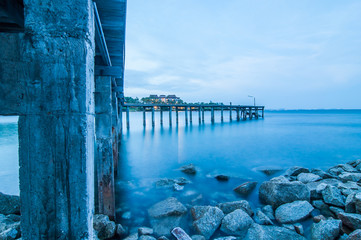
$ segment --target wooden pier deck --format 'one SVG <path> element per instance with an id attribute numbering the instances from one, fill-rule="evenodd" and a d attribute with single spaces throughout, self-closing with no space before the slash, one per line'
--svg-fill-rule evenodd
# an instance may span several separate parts
<path id="1" fill-rule="evenodd" d="M 160 115 L 160 124 L 163 125 L 163 112 L 169 111 L 169 125 L 172 126 L 172 112 L 175 111 L 176 115 L 176 124 L 180 123 L 179 122 L 179 116 L 178 112 L 181 111 L 185 112 L 185 124 L 192 123 L 193 119 L 193 115 L 192 112 L 198 112 L 198 119 L 199 123 L 204 123 L 204 111 L 211 111 L 211 123 L 215 123 L 215 111 L 221 111 L 221 122 L 225 121 L 224 120 L 224 111 L 229 111 L 229 118 L 231 122 L 233 120 L 232 115 L 233 110 L 236 115 L 236 120 L 238 121 L 242 120 L 264 118 L 264 106 L 235 105 L 203 104 L 135 104 L 125 103 L 122 107 L 126 114 L 126 125 L 128 129 L 130 126 L 130 120 L 129 116 L 130 112 L 130 108 L 135 108 L 139 111 L 143 111 L 143 125 L 146 126 L 147 122 L 146 116 L 146 112 L 152 112 L 151 119 L 152 126 L 155 126 L 155 110 L 159 111 Z"/>

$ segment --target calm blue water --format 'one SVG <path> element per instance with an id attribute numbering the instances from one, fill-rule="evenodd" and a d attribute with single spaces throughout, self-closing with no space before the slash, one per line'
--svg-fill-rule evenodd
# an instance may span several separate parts
<path id="1" fill-rule="evenodd" d="M 216 112 L 216 124 L 210 124 L 210 113 L 206 112 L 205 123 L 198 126 L 198 113 L 194 112 L 192 125 L 184 126 L 184 113 L 180 112 L 180 122 L 178 127 L 175 123 L 175 116 L 173 112 L 173 125 L 170 129 L 168 122 L 168 113 L 164 112 L 164 123 L 162 128 L 159 122 L 159 113 L 156 113 L 156 126 L 152 129 L 150 121 L 150 113 L 147 113 L 148 124 L 145 130 L 142 124 L 142 113 L 130 113 L 131 123 L 130 130 L 124 130 L 121 150 L 122 160 L 119 164 L 119 175 L 116 182 L 118 217 L 122 223 L 132 226 L 137 225 L 147 225 L 146 209 L 155 203 L 169 196 L 175 196 L 186 204 L 200 195 L 199 204 L 213 204 L 217 202 L 242 199 L 231 190 L 246 180 L 262 181 L 269 178 L 257 170 L 262 167 L 278 168 L 283 169 L 296 165 L 326 169 L 333 165 L 355 159 L 361 158 L 361 110 L 349 111 L 340 111 L 292 111 L 266 112 L 265 119 L 261 119 L 252 121 L 230 122 L 228 112 L 224 113 L 226 122 L 220 124 L 220 116 Z M 18 194 L 18 180 L 17 129 L 16 118 L 1 117 L 0 128 L 0 191 L 12 194 Z M 185 177 L 193 182 L 185 186 L 184 190 L 177 192 L 172 189 L 155 188 L 154 183 L 157 179 Z M 198 167 L 199 171 L 195 176 L 187 176 L 178 170 L 179 166 L 192 163 Z M 227 182 L 219 182 L 210 176 L 217 172 L 227 174 L 233 177 Z M 256 191 L 246 198 L 255 206 L 259 204 L 255 195 Z M 123 220 L 120 216 L 129 209 L 132 214 L 131 220 Z"/>

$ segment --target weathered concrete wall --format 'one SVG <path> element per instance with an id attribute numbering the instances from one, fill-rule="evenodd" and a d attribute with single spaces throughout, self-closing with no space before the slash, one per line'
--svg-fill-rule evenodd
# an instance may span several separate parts
<path id="1" fill-rule="evenodd" d="M 94 34 L 92 0 L 24 0 L 25 10 L 25 34 L 0 34 L 1 49 L 0 65 L 0 114 L 19 114 L 19 145 L 22 234 L 23 239 L 91 239 L 93 235 L 92 218 L 94 206 L 94 101 L 93 97 L 94 87 Z"/>
<path id="2" fill-rule="evenodd" d="M 113 220 L 115 217 L 115 204 L 114 181 L 113 147 L 112 122 L 112 89 L 111 82 L 112 78 L 108 76 L 97 76 L 95 79 L 95 91 L 96 135 L 96 151 L 95 164 L 97 184 L 97 204 L 96 208 L 98 213 L 106 214 Z"/>

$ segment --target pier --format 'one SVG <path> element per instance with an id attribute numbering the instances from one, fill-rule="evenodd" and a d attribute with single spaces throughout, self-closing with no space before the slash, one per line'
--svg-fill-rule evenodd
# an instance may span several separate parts
<path id="1" fill-rule="evenodd" d="M 224 111 L 229 111 L 229 120 L 233 122 L 232 112 L 236 112 L 236 121 L 245 120 L 249 119 L 250 120 L 255 119 L 264 118 L 264 106 L 233 105 L 206 104 L 132 104 L 124 103 L 121 110 L 126 112 L 126 127 L 130 129 L 130 108 L 136 109 L 143 112 L 143 123 L 144 127 L 147 125 L 146 112 L 151 112 L 151 124 L 154 128 L 155 124 L 155 116 L 156 108 L 159 112 L 160 120 L 160 125 L 163 125 L 163 118 L 164 112 L 169 112 L 169 125 L 172 126 L 172 112 L 175 111 L 176 115 L 175 123 L 179 125 L 179 111 L 184 111 L 185 125 L 192 124 L 193 120 L 193 112 L 198 112 L 198 123 L 204 123 L 204 111 L 211 111 L 211 123 L 215 123 L 215 111 L 220 111 L 221 115 L 220 122 L 224 122 Z"/>

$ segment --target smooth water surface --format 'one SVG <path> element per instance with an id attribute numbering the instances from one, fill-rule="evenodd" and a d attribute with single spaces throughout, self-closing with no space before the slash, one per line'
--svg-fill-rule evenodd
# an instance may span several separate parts
<path id="1" fill-rule="evenodd" d="M 116 183 L 118 221 L 130 226 L 141 225 L 148 225 L 146 210 L 153 204 L 170 196 L 175 196 L 185 204 L 195 203 L 200 204 L 214 204 L 218 202 L 244 199 L 233 192 L 233 188 L 248 180 L 254 180 L 260 182 L 270 178 L 266 176 L 258 170 L 263 167 L 282 169 L 297 165 L 312 168 L 319 168 L 326 169 L 331 166 L 351 160 L 361 158 L 361 110 L 355 110 L 351 111 L 335 110 L 333 111 L 280 111 L 266 112 L 264 119 L 235 122 L 236 113 L 233 113 L 233 121 L 229 123 L 229 112 L 224 112 L 225 123 L 220 123 L 220 112 L 216 112 L 216 124 L 210 124 L 210 112 L 205 112 L 205 124 L 198 124 L 198 112 L 193 112 L 193 124 L 184 125 L 184 112 L 179 113 L 179 125 L 175 123 L 176 117 L 174 111 L 172 117 L 172 127 L 169 127 L 169 117 L 168 112 L 163 112 L 164 124 L 160 126 L 159 111 L 155 113 L 156 120 L 154 129 L 151 125 L 151 114 L 147 112 L 147 125 L 144 130 L 141 112 L 130 112 L 130 130 L 124 128 L 121 149 L 121 159 L 118 170 L 119 174 Z M 18 179 L 18 153 L 17 118 L 0 117 L 0 192 L 11 194 L 19 194 Z M 162 178 L 176 178 L 185 177 L 193 183 L 185 185 L 183 191 L 175 191 L 171 188 L 155 188 L 155 182 Z M 188 176 L 177 169 L 182 166 L 191 163 L 195 164 L 199 171 L 195 176 Z M 230 182 L 219 182 L 212 177 L 219 172 L 231 176 Z M 246 197 L 255 207 L 259 204 L 255 190 L 250 196 Z M 130 210 L 132 219 L 128 220 L 121 219 L 121 215 Z"/>
<path id="2" fill-rule="evenodd" d="M 119 215 L 129 209 L 135 214 L 136 224 L 146 218 L 146 209 L 153 204 L 169 196 L 174 196 L 178 198 L 184 203 L 189 203 L 198 197 L 202 197 L 197 204 L 214 204 L 218 202 L 245 199 L 233 192 L 233 188 L 248 180 L 252 180 L 260 182 L 270 178 L 257 170 L 264 168 L 284 169 L 296 165 L 305 167 L 326 169 L 331 166 L 351 160 L 361 158 L 361 110 L 351 111 L 335 110 L 333 111 L 278 111 L 266 112 L 265 119 L 241 121 L 237 122 L 233 112 L 233 121 L 229 123 L 229 112 L 224 112 L 225 123 L 220 122 L 220 113 L 216 112 L 216 124 L 210 124 L 210 112 L 206 113 L 205 124 L 198 124 L 198 112 L 193 112 L 193 122 L 185 127 L 183 111 L 179 116 L 180 123 L 175 125 L 175 113 L 172 117 L 173 126 L 169 128 L 168 117 L 168 111 L 163 114 L 164 122 L 162 127 L 159 120 L 160 113 L 156 112 L 155 128 L 151 127 L 151 114 L 147 112 L 147 127 L 143 128 L 142 113 L 134 112 L 130 114 L 130 129 L 123 132 L 122 147 L 122 163 L 119 170 L 121 173 L 117 180 Z M 178 192 L 171 189 L 155 188 L 154 183 L 157 179 L 184 177 L 191 180 L 192 184 L 186 185 L 183 191 Z M 177 169 L 182 166 L 192 163 L 200 170 L 195 176 L 188 176 Z M 218 182 L 213 176 L 217 173 L 223 173 L 233 177 L 227 182 Z M 251 201 L 254 206 L 260 205 L 255 190 L 251 195 L 244 198 Z"/>

